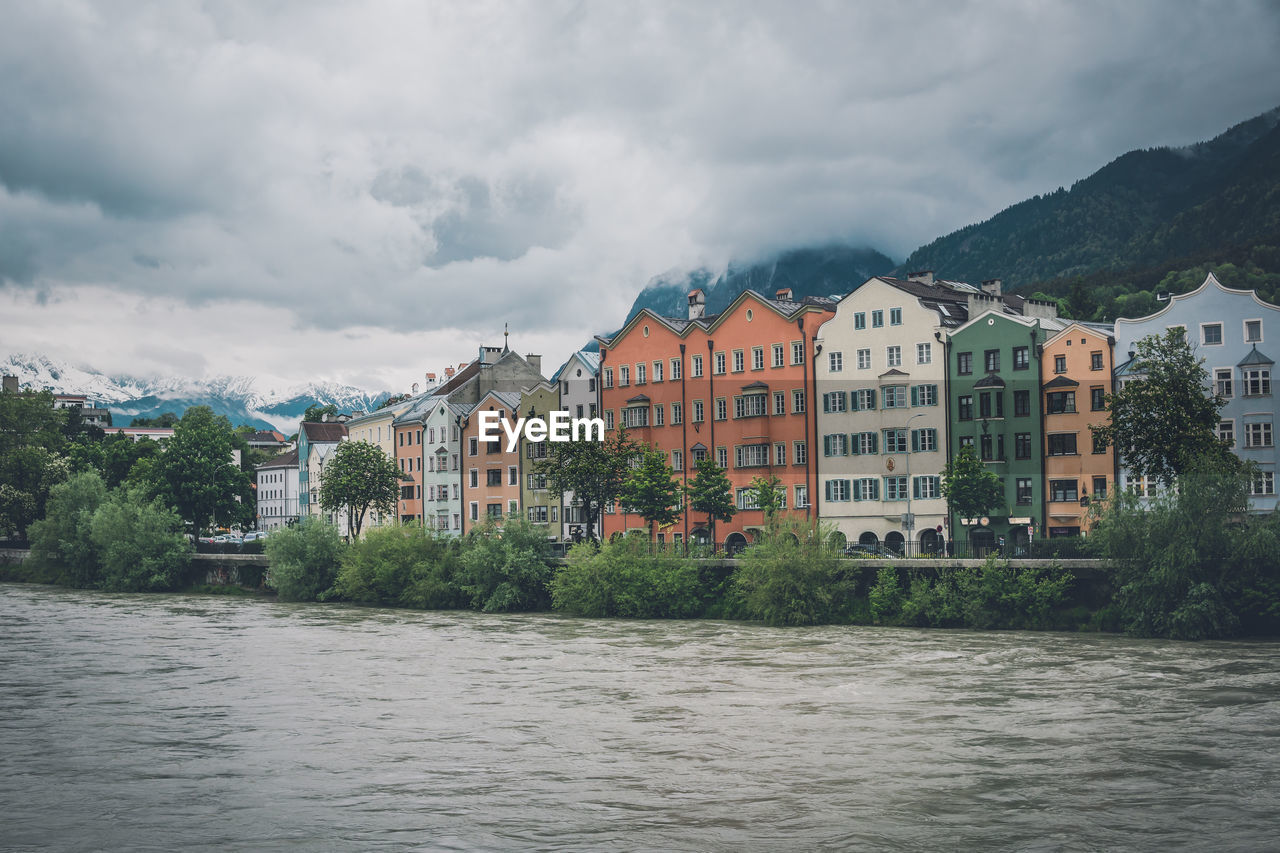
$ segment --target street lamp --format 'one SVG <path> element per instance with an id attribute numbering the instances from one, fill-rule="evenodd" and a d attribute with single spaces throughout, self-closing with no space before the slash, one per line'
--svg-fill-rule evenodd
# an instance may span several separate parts
<path id="1" fill-rule="evenodd" d="M 914 536 L 914 517 L 911 510 L 911 503 L 913 488 L 910 471 L 912 451 L 909 445 L 911 432 L 910 427 L 911 422 L 920 417 L 925 417 L 926 413 L 920 412 L 909 417 L 906 422 L 905 430 L 907 434 L 908 447 L 906 452 L 907 508 L 903 524 L 904 529 L 907 533 L 907 554 L 909 555 Z"/>

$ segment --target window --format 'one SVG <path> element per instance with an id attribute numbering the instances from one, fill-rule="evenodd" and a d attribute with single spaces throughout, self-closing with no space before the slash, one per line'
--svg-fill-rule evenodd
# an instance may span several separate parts
<path id="1" fill-rule="evenodd" d="M 727 402 L 726 398 L 716 398 L 714 402 L 715 408 L 715 420 L 720 421 L 727 420 Z"/>
<path id="2" fill-rule="evenodd" d="M 846 392 L 842 391 L 835 391 L 823 393 L 823 412 L 842 412 L 846 411 Z"/>
<path id="3" fill-rule="evenodd" d="M 737 509 L 742 510 L 747 510 L 758 509 L 757 498 L 756 491 L 752 488 L 741 487 L 736 490 L 735 500 Z"/>
<path id="4" fill-rule="evenodd" d="M 1223 341 L 1222 333 L 1223 328 L 1221 323 L 1213 323 L 1211 324 L 1201 324 L 1200 328 L 1201 332 L 1201 343 L 1204 345 L 1221 345 Z"/>
<path id="5" fill-rule="evenodd" d="M 772 345 L 772 366 L 775 368 L 783 367 L 785 364 L 784 346 L 781 343 Z"/>
<path id="6" fill-rule="evenodd" d="M 682 361 L 678 358 L 672 358 L 670 361 L 670 376 L 672 381 L 679 381 L 682 377 Z"/>
<path id="7" fill-rule="evenodd" d="M 1247 422 L 1245 426 L 1245 448 L 1272 447 L 1272 424 L 1268 422 Z"/>
<path id="8" fill-rule="evenodd" d="M 1032 504 L 1033 495 L 1031 478 L 1017 478 L 1015 482 L 1016 498 L 1017 505 L 1028 505 Z"/>
<path id="9" fill-rule="evenodd" d="M 980 441 L 980 458 L 984 461 L 992 461 L 995 459 L 992 435 L 986 434 L 981 436 Z"/>
<path id="10" fill-rule="evenodd" d="M 801 440 L 799 441 L 793 441 L 793 445 L 792 460 L 794 465 L 802 465 L 807 464 L 807 442 Z"/>
<path id="11" fill-rule="evenodd" d="M 1030 416 L 1030 390 L 1014 390 L 1014 416 Z"/>
<path id="12" fill-rule="evenodd" d="M 1073 479 L 1066 480 L 1050 480 L 1050 500 L 1054 502 L 1074 502 L 1079 500 L 1077 482 Z"/>
<path id="13" fill-rule="evenodd" d="M 841 372 L 843 360 L 841 352 L 831 352 L 829 355 L 829 368 L 830 372 Z"/>
<path id="14" fill-rule="evenodd" d="M 693 462 L 696 463 L 709 457 L 705 448 L 697 448 L 692 451 L 693 455 Z"/>
<path id="15" fill-rule="evenodd" d="M 895 408 L 906 408 L 906 386 L 887 386 L 882 389 L 882 404 L 884 409 Z"/>
<path id="16" fill-rule="evenodd" d="M 703 357 L 700 355 L 693 355 L 691 359 L 692 365 L 692 377 L 698 378 L 703 376 Z"/>
<path id="17" fill-rule="evenodd" d="M 548 520 L 548 507 L 544 506 L 530 506 L 527 512 L 529 522 L 537 524 L 545 524 Z"/>
<path id="18" fill-rule="evenodd" d="M 916 499 L 937 499 L 940 495 L 940 478 L 936 476 L 925 475 L 913 477 L 913 497 Z"/>
<path id="19" fill-rule="evenodd" d="M 865 312 L 856 312 L 854 315 L 854 326 L 855 330 L 864 330 L 866 327 L 866 317 Z"/>
<path id="20" fill-rule="evenodd" d="M 916 348 L 916 361 L 918 365 L 931 364 L 931 343 L 926 342 L 924 343 L 917 343 Z"/>
<path id="21" fill-rule="evenodd" d="M 473 521 L 478 521 L 478 502 L 469 502 L 469 519 Z"/>
<path id="22" fill-rule="evenodd" d="M 773 414 L 776 416 L 782 416 L 786 414 L 786 396 L 784 391 L 775 391 L 773 394 Z"/>
<path id="23" fill-rule="evenodd" d="M 653 408 L 653 422 L 655 426 L 664 426 L 664 406 L 660 404 L 655 404 Z"/>
<path id="24" fill-rule="evenodd" d="M 984 350 L 984 368 L 987 373 L 997 373 L 1000 369 L 1000 353 L 998 349 L 995 350 Z"/>
<path id="25" fill-rule="evenodd" d="M 508 500 L 508 514 L 513 516 L 518 513 L 518 500 Z"/>
<path id="26" fill-rule="evenodd" d="M 531 490 L 545 490 L 547 487 L 547 479 L 545 474 L 535 473 L 531 473 L 526 476 L 527 484 L 527 488 Z"/>
<path id="27" fill-rule="evenodd" d="M 828 457 L 835 456 L 844 456 L 848 454 L 847 443 L 848 437 L 842 433 L 828 434 L 823 436 L 823 448 L 824 456 Z"/>
<path id="28" fill-rule="evenodd" d="M 606 429 L 610 430 L 614 429 L 615 422 L 613 409 L 609 409 L 604 412 L 606 425 Z"/>
<path id="29" fill-rule="evenodd" d="M 1261 320 L 1246 320 L 1244 324 L 1245 334 L 1245 342 L 1253 343 L 1262 342 L 1262 325 Z"/>
<path id="30" fill-rule="evenodd" d="M 630 365 L 623 365 L 619 367 L 619 384 L 624 387 L 630 384 Z"/>
<path id="31" fill-rule="evenodd" d="M 901 367 L 901 346 L 894 345 L 886 348 L 887 367 Z"/>
<path id="32" fill-rule="evenodd" d="M 675 449 L 671 451 L 671 464 L 673 471 L 683 471 L 683 451 L 679 449 Z"/>
<path id="33" fill-rule="evenodd" d="M 478 455 L 478 437 L 469 437 L 468 447 L 469 455 L 474 456 Z"/>
<path id="34" fill-rule="evenodd" d="M 911 434 L 912 452 L 929 452 L 937 450 L 937 430 L 934 428 L 922 428 L 913 430 Z"/>
<path id="35" fill-rule="evenodd" d="M 866 370 L 871 368 L 871 351 L 869 348 L 857 349 L 857 368 L 860 370 Z"/>
<path id="36" fill-rule="evenodd" d="M 1229 447 L 1233 447 L 1235 442 L 1234 435 L 1234 420 L 1229 419 L 1220 421 L 1217 432 L 1218 438 L 1222 441 Z"/>
<path id="37" fill-rule="evenodd" d="M 862 389 L 851 393 L 850 397 L 852 410 L 857 411 L 869 410 L 876 410 L 876 391 L 873 389 Z"/>
<path id="38" fill-rule="evenodd" d="M 663 361 L 653 361 L 652 381 L 656 383 L 663 381 Z"/>
<path id="39" fill-rule="evenodd" d="M 671 403 L 671 425 L 679 425 L 683 423 L 683 408 L 682 403 L 676 402 Z"/>
<path id="40" fill-rule="evenodd" d="M 753 366 L 753 370 L 760 370 L 764 369 L 765 365 L 764 351 L 763 347 L 753 347 L 752 352 Z"/>
<path id="41" fill-rule="evenodd" d="M 1105 500 L 1107 496 L 1107 480 L 1105 476 L 1094 476 L 1092 479 L 1092 500 Z"/>
<path id="42" fill-rule="evenodd" d="M 807 485 L 795 485 L 795 504 L 796 508 L 807 508 L 809 504 Z"/>
<path id="43" fill-rule="evenodd" d="M 903 429 L 886 429 L 883 431 L 884 439 L 884 451 L 886 454 L 893 453 L 904 453 L 907 449 L 907 432 Z"/>
<path id="44" fill-rule="evenodd" d="M 695 400 L 693 403 L 693 422 L 700 423 L 704 421 L 704 404 L 702 400 Z"/>
<path id="45" fill-rule="evenodd" d="M 1029 349 L 1024 345 L 1019 347 L 1014 347 L 1012 351 L 1012 368 L 1015 370 L 1025 370 L 1029 368 Z"/>
<path id="46" fill-rule="evenodd" d="M 984 391 L 979 394 L 979 417 L 986 419 L 993 416 L 991 393 Z"/>
<path id="47" fill-rule="evenodd" d="M 902 309 L 899 307 L 890 309 L 890 325 L 895 326 L 902 325 Z"/>
<path id="48" fill-rule="evenodd" d="M 1073 413 L 1076 411 L 1075 402 L 1075 394 L 1072 390 L 1067 392 L 1052 392 L 1047 395 L 1047 413 L 1052 414 Z"/>
<path id="49" fill-rule="evenodd" d="M 724 352 L 718 352 L 713 354 L 713 375 L 723 375 L 726 371 L 726 358 Z"/>
<path id="50" fill-rule="evenodd" d="M 1271 391 L 1269 368 L 1252 368 L 1244 370 L 1244 396 L 1259 396 L 1270 395 Z"/>
<path id="51" fill-rule="evenodd" d="M 960 448 L 963 449 L 967 448 L 971 450 L 975 447 L 974 437 L 971 435 L 961 435 L 959 442 Z"/>
<path id="52" fill-rule="evenodd" d="M 1052 456 L 1077 455 L 1076 434 L 1071 433 L 1048 434 L 1048 455 Z"/>
<path id="53" fill-rule="evenodd" d="M 973 397 L 969 395 L 963 395 L 959 397 L 957 411 L 959 420 L 966 421 L 973 419 Z"/>
<path id="54" fill-rule="evenodd" d="M 856 455 L 876 455 L 878 452 L 878 443 L 879 435 L 875 432 L 864 432 L 851 435 L 852 443 L 852 453 Z"/>
<path id="55" fill-rule="evenodd" d="M 1090 389 L 1091 407 L 1091 411 L 1100 411 L 1105 410 L 1106 406 L 1105 395 L 1105 388 L 1101 386 L 1095 386 Z"/>
<path id="56" fill-rule="evenodd" d="M 1224 369 L 1216 369 L 1214 373 L 1215 381 L 1215 391 L 1217 395 L 1225 398 L 1229 398 L 1233 396 L 1233 371 L 1229 368 Z"/>
<path id="57" fill-rule="evenodd" d="M 489 487 L 500 487 L 502 484 L 502 473 L 500 469 L 489 469 L 486 473 L 486 485 Z"/>
<path id="58" fill-rule="evenodd" d="M 871 312 L 872 322 L 872 328 L 878 328 L 883 327 L 884 323 L 883 314 L 883 310 L 874 310 Z"/>
<path id="59" fill-rule="evenodd" d="M 805 392 L 802 390 L 792 390 L 792 413 L 804 413 L 806 410 L 806 405 Z"/>
<path id="60" fill-rule="evenodd" d="M 908 482 L 906 476 L 886 476 L 884 479 L 884 493 L 886 501 L 893 501 L 906 500 L 908 495 L 907 486 Z"/>
<path id="61" fill-rule="evenodd" d="M 636 385 L 642 385 L 646 383 L 646 363 L 638 363 L 636 366 Z"/>
<path id="62" fill-rule="evenodd" d="M 649 426 L 649 407 L 643 406 L 630 406 L 622 409 L 622 425 L 626 428 L 640 428 Z"/>
<path id="63" fill-rule="evenodd" d="M 1258 471 L 1251 482 L 1250 491 L 1250 495 L 1271 495 L 1275 494 L 1274 481 L 1274 472 L 1267 470 L 1265 471 Z"/>
<path id="64" fill-rule="evenodd" d="M 937 405 L 937 384 L 911 386 L 911 404 L 913 407 L 922 406 L 933 406 Z"/>
<path id="65" fill-rule="evenodd" d="M 735 447 L 735 468 L 765 467 L 769 465 L 770 444 L 765 443 L 760 444 L 740 445 Z"/>
<path id="66" fill-rule="evenodd" d="M 734 398 L 735 412 L 735 418 L 741 418 L 762 416 L 766 414 L 767 399 L 765 394 L 761 393 L 740 395 Z"/>
<path id="67" fill-rule="evenodd" d="M 863 478 L 852 481 L 852 498 L 857 501 L 866 500 L 879 500 L 879 491 L 880 481 L 875 478 Z"/>
<path id="68" fill-rule="evenodd" d="M 957 354 L 957 373 L 960 375 L 972 375 L 972 352 L 962 352 Z"/>
<path id="69" fill-rule="evenodd" d="M 1065 355 L 1054 355 L 1054 370 L 1055 374 L 1061 374 L 1066 372 L 1067 368 Z"/>
<path id="70" fill-rule="evenodd" d="M 1031 459 L 1031 433 L 1015 433 L 1015 458 L 1020 460 Z"/>
<path id="71" fill-rule="evenodd" d="M 826 493 L 825 497 L 828 502 L 845 502 L 850 500 L 850 481 L 846 479 L 835 479 L 825 481 L 825 487 Z"/>
<path id="72" fill-rule="evenodd" d="M 1103 369 L 1103 354 L 1099 351 L 1091 352 L 1091 358 L 1090 369 L 1094 371 L 1098 371 Z"/>
<path id="73" fill-rule="evenodd" d="M 744 351 L 740 349 L 735 349 L 732 353 L 733 372 L 741 372 L 745 370 Z"/>
<path id="74" fill-rule="evenodd" d="M 716 447 L 716 459 L 718 467 L 726 470 L 728 466 L 728 457 L 727 448 L 723 447 Z"/>
<path id="75" fill-rule="evenodd" d="M 783 466 L 787 465 L 787 450 L 785 442 L 779 442 L 774 444 L 774 465 Z"/>
<path id="76" fill-rule="evenodd" d="M 804 345 L 803 341 L 793 341 L 791 344 L 791 352 L 792 350 L 791 361 L 792 365 L 800 365 L 805 363 L 804 352 Z"/>

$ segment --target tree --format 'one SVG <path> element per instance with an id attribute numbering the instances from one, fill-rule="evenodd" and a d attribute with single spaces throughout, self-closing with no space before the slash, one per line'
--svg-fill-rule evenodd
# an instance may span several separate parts
<path id="1" fill-rule="evenodd" d="M 318 403 L 311 405 L 306 409 L 302 418 L 302 422 L 324 422 L 326 414 L 331 418 L 336 416 L 338 412 L 336 404 L 332 404 L 322 405 Z"/>
<path id="2" fill-rule="evenodd" d="M 1003 489 L 999 477 L 979 460 L 971 447 L 963 447 L 950 462 L 944 467 L 941 488 L 952 512 L 964 518 L 974 518 L 986 515 L 993 509 L 1003 505 L 1004 499 Z"/>
<path id="3" fill-rule="evenodd" d="M 375 445 L 364 441 L 344 441 L 339 444 L 322 474 L 320 501 L 321 508 L 331 513 L 346 508 L 348 519 L 348 536 L 353 539 L 360 535 L 365 514 L 371 509 L 386 515 L 394 515 L 399 496 L 401 479 L 410 479 L 400 471 L 395 461 Z"/>
<path id="4" fill-rule="evenodd" d="M 252 511 L 251 478 L 234 464 L 232 428 L 226 416 L 215 416 L 209 407 L 198 406 L 187 409 L 168 442 L 165 451 L 156 458 L 153 470 L 158 479 L 154 486 L 155 493 L 176 509 L 182 518 L 198 532 L 219 524 L 233 525 L 245 523 Z"/>
<path id="5" fill-rule="evenodd" d="M 110 591 L 129 592 L 167 591 L 177 588 L 194 550 L 183 534 L 183 521 L 175 511 L 158 500 L 147 500 L 145 494 L 117 488 L 94 512 L 91 524 L 91 540 L 101 563 L 100 586 Z"/>
<path id="6" fill-rule="evenodd" d="M 86 588 L 95 586 L 98 580 L 99 558 L 92 540 L 92 523 L 95 512 L 107 500 L 107 489 L 101 477 L 94 471 L 86 471 L 75 475 L 51 488 L 45 517 L 31 525 L 30 532 L 33 562 L 59 570 L 59 582 L 75 587 Z"/>
<path id="7" fill-rule="evenodd" d="M 174 428 L 178 422 L 179 418 L 174 412 L 165 412 L 153 418 L 143 417 L 135 417 L 131 423 L 131 427 L 152 428 Z"/>
<path id="8" fill-rule="evenodd" d="M 618 499 L 621 488 L 637 449 L 623 427 L 606 436 L 602 442 L 586 440 L 549 444 L 550 456 L 535 463 L 535 472 L 546 476 L 548 490 L 559 498 L 570 492 L 586 518 L 586 539 L 595 539 L 595 520 L 603 506 Z"/>
<path id="9" fill-rule="evenodd" d="M 750 486 L 757 508 L 763 511 L 765 520 L 769 527 L 773 526 L 777 514 L 782 507 L 785 493 L 781 485 L 781 480 L 775 475 L 759 476 L 753 478 Z"/>
<path id="10" fill-rule="evenodd" d="M 511 515 L 500 526 L 490 519 L 470 531 L 463 545 L 458 576 L 459 587 L 475 609 L 491 612 L 529 611 L 546 609 L 550 603 L 549 583 L 553 572 L 547 561 L 549 549 L 544 531 L 518 515 Z"/>
<path id="11" fill-rule="evenodd" d="M 64 432 L 66 414 L 54 408 L 51 392 L 28 392 L 0 392 L 0 536 L 16 529 L 20 537 L 24 537 L 28 526 L 43 515 L 50 489 L 67 476 L 70 470 L 61 456 L 66 443 Z"/>
<path id="12" fill-rule="evenodd" d="M 1195 358 L 1182 330 L 1175 328 L 1139 340 L 1135 347 L 1135 365 L 1142 375 L 1123 384 L 1120 390 L 1106 398 L 1110 423 L 1090 427 L 1095 437 L 1115 447 L 1122 460 L 1138 474 L 1156 478 L 1167 487 L 1199 458 L 1213 458 L 1224 461 L 1231 453 L 1215 434 L 1224 400 L 1219 396 L 1206 394 L 1209 378 L 1202 361 Z"/>
<path id="13" fill-rule="evenodd" d="M 322 596 L 332 587 L 337 576 L 343 544 L 337 529 L 315 517 L 306 517 L 299 524 L 273 531 L 266 541 L 266 551 L 270 564 L 269 583 L 277 592 L 280 599 L 288 601 L 312 601 Z"/>
<path id="14" fill-rule="evenodd" d="M 674 478 L 674 472 L 667 463 L 665 453 L 655 448 L 641 451 L 640 464 L 629 472 L 623 483 L 620 495 L 622 502 L 643 517 L 649 524 L 650 540 L 654 538 L 655 526 L 672 524 L 679 516 L 680 485 Z"/>
<path id="15" fill-rule="evenodd" d="M 690 507 L 693 511 L 706 514 L 711 531 L 712 542 L 715 542 L 715 524 L 717 520 L 729 522 L 737 512 L 731 489 L 731 485 L 724 470 L 718 466 L 709 455 L 696 461 L 696 474 L 686 487 Z"/>

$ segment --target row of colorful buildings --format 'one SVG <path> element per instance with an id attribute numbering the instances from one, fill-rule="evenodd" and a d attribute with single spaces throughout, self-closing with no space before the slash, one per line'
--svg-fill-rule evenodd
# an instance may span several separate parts
<path id="1" fill-rule="evenodd" d="M 315 494 L 327 454 L 341 440 L 368 440 L 395 458 L 406 476 L 395 520 L 461 535 L 481 520 L 520 513 L 556 539 L 571 539 L 583 526 L 571 495 L 555 499 L 533 466 L 549 450 L 546 443 L 522 441 L 516 449 L 479 440 L 478 413 L 489 410 L 514 420 L 560 409 L 578 417 L 602 417 L 607 430 L 626 429 L 632 439 L 663 451 L 677 480 L 689 480 L 697 460 L 709 457 L 727 471 L 739 512 L 731 521 L 716 524 L 716 538 L 733 546 L 746 545 L 764 525 L 750 486 L 757 476 L 778 477 L 788 510 L 829 522 L 851 543 L 930 552 L 952 538 L 981 545 L 1087 533 L 1089 505 L 1118 486 L 1150 493 L 1153 485 L 1126 472 L 1110 448 L 1094 441 L 1090 427 L 1106 420 L 1106 394 L 1141 373 L 1132 356 L 1136 340 L 1180 326 L 1210 372 L 1213 390 L 1226 400 L 1219 431 L 1243 457 L 1260 465 L 1252 502 L 1257 512 L 1274 510 L 1275 420 L 1267 342 L 1280 333 L 1279 310 L 1250 292 L 1225 289 L 1212 275 L 1193 293 L 1172 297 L 1156 315 L 1104 325 L 1058 318 L 1055 304 L 1004 293 L 999 279 L 975 285 L 938 279 L 926 271 L 906 278 L 874 277 L 843 298 L 795 297 L 784 288 L 770 297 L 748 290 L 718 314 L 707 314 L 703 291 L 689 293 L 687 316 L 673 318 L 642 309 L 616 334 L 599 338 L 599 353 L 577 352 L 547 381 L 538 358 L 491 347 L 440 378 L 428 374 L 428 389 L 396 405 L 337 424 L 302 424 L 297 449 L 297 515 L 316 514 Z M 1005 503 L 979 518 L 951 514 L 940 487 L 946 462 L 967 446 L 1003 483 Z M 687 510 L 656 534 L 665 542 L 699 541 L 711 536 L 707 518 Z M 598 525 L 603 536 L 647 528 L 646 521 L 623 506 L 606 506 Z M 259 470 L 279 476 L 283 459 Z"/>

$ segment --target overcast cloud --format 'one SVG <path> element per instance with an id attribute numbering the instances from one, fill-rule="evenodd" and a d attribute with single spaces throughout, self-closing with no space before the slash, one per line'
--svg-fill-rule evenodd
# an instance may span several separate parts
<path id="1" fill-rule="evenodd" d="M 1069 185 L 1130 148 L 1194 143 L 1280 103 L 1280 8 L 1274 3 L 1168 3 L 1121 3 L 340 3 L 5 3 L 0 9 L 0 351 L 33 350 L 117 373 L 257 373 L 287 381 L 322 378 L 397 389 L 494 341 L 510 321 L 514 347 L 545 353 L 549 370 L 593 333 L 616 327 L 640 287 L 656 273 L 833 241 L 871 246 L 900 259 L 919 245 L 1030 195 Z"/>

